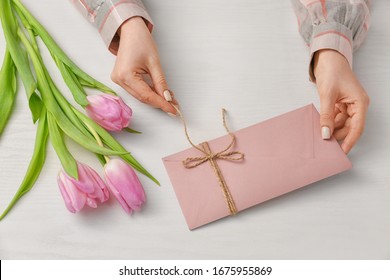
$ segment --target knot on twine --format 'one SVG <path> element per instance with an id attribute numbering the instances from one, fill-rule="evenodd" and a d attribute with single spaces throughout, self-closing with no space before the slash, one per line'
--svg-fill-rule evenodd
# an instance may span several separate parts
<path id="1" fill-rule="evenodd" d="M 232 161 L 239 161 L 244 159 L 244 154 L 238 151 L 234 151 L 228 152 L 228 151 L 233 145 L 235 141 L 234 135 L 230 133 L 232 137 L 232 142 L 227 148 L 220 152 L 216 153 L 212 153 L 209 146 L 207 142 L 203 142 L 200 146 L 200 150 L 206 155 L 202 157 L 189 157 L 183 161 L 183 165 L 187 168 L 194 168 L 208 161 L 212 167 L 214 172 L 221 187 L 228 207 L 229 209 L 230 215 L 234 215 L 238 212 L 233 198 L 230 192 L 223 175 L 216 161 L 218 159 L 222 159 Z"/>
<path id="2" fill-rule="evenodd" d="M 223 124 L 227 132 L 228 132 L 232 139 L 229 145 L 223 150 L 217 153 L 213 153 L 210 148 L 208 142 L 203 142 L 198 146 L 194 144 L 191 140 L 189 136 L 185 119 L 180 110 L 176 106 L 171 103 L 177 111 L 183 123 L 186 136 L 189 143 L 196 149 L 204 154 L 204 156 L 196 157 L 189 157 L 182 161 L 185 168 L 194 168 L 201 165 L 206 162 L 209 162 L 212 167 L 215 174 L 222 189 L 227 205 L 229 209 L 230 215 L 234 215 L 237 213 L 237 209 L 235 203 L 216 160 L 219 159 L 231 161 L 242 161 L 244 158 L 244 154 L 239 151 L 229 151 L 235 143 L 236 139 L 233 133 L 231 133 L 227 126 L 225 116 L 226 110 L 222 109 Z"/>
<path id="3" fill-rule="evenodd" d="M 230 151 L 232 152 L 223 151 L 216 153 L 208 152 L 204 151 L 205 155 L 200 157 L 189 157 L 182 161 L 185 168 L 191 169 L 189 168 L 194 168 L 206 162 L 213 160 L 220 159 L 230 161 L 240 161 L 244 159 L 244 154 L 238 151 Z M 206 149 L 210 150 L 207 142 L 205 142 L 200 145 L 205 149 L 206 148 Z"/>

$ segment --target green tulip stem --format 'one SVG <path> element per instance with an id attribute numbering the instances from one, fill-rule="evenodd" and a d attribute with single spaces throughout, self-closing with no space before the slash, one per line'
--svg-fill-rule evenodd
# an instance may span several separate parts
<path id="1" fill-rule="evenodd" d="M 84 123 L 88 130 L 89 130 L 96 140 L 99 146 L 104 147 L 104 145 L 99 135 L 98 134 L 88 123 L 84 122 Z M 107 163 L 111 160 L 109 156 L 104 155 L 104 159 L 105 159 Z"/>

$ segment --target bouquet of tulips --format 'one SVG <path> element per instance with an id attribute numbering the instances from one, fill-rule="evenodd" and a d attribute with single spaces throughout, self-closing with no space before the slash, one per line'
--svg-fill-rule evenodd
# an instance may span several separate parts
<path id="1" fill-rule="evenodd" d="M 136 133 L 128 127 L 132 111 L 113 91 L 84 72 L 66 55 L 45 29 L 19 0 L 0 0 L 0 16 L 6 44 L 6 49 L 0 74 L 0 137 L 12 112 L 17 89 L 17 78 L 20 77 L 24 86 L 32 116 L 33 122 L 37 124 L 36 138 L 33 155 L 25 176 L 13 199 L 1 215 L 0 220 L 4 218 L 18 200 L 32 188 L 42 169 L 45 161 L 47 144 L 49 139 L 61 162 L 63 169 L 58 175 L 58 185 L 68 210 L 75 214 L 86 205 L 93 208 L 107 200 L 111 191 L 126 212 L 138 210 L 145 200 L 144 190 L 133 168 L 145 175 L 158 184 L 157 180 L 146 170 L 137 161 L 121 144 L 116 141 L 108 131 L 118 131 L 125 130 Z M 57 87 L 46 68 L 36 40 L 42 40 L 49 51 L 59 70 L 75 101 L 85 110 L 85 114 L 70 104 Z M 92 168 L 76 160 L 67 148 L 63 137 L 68 137 L 96 155 L 104 168 L 105 182 Z M 98 89 L 102 95 L 87 95 L 86 88 Z"/>

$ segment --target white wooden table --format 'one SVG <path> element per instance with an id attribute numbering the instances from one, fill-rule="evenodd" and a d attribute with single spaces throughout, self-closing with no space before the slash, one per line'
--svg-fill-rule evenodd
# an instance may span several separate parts
<path id="1" fill-rule="evenodd" d="M 143 135 L 120 134 L 118 138 L 160 181 L 162 186 L 158 187 L 145 177 L 140 176 L 148 197 L 147 203 L 140 213 L 128 217 L 114 199 L 95 210 L 89 210 L 73 215 L 66 210 L 56 182 L 56 176 L 61 167 L 58 159 L 50 145 L 45 167 L 33 190 L 22 199 L 13 210 L 0 224 L 0 259 L 319 259 L 390 259 L 390 41 L 388 20 L 390 13 L 390 0 L 376 0 L 372 8 L 372 26 L 365 43 L 355 55 L 354 65 L 357 75 L 372 98 L 365 134 L 350 156 L 354 166 L 352 170 L 250 209 L 233 218 L 227 218 L 191 232 L 187 228 L 173 190 L 160 158 L 188 147 L 180 121 L 139 103 L 110 81 L 110 73 L 115 59 L 105 48 L 96 30 L 81 17 L 68 1 L 39 0 L 25 3 L 51 33 L 72 59 L 93 76 L 115 88 L 134 110 L 133 127 L 142 131 Z M 224 132 L 220 122 L 220 107 L 229 108 L 231 128 L 239 129 L 310 103 L 319 104 L 315 86 L 308 81 L 308 51 L 297 31 L 296 20 L 289 1 L 222 0 L 162 1 L 144 0 L 155 22 L 154 35 L 159 46 L 161 58 L 170 87 L 174 90 L 190 124 L 191 132 L 197 142 L 221 136 Z M 24 92 L 20 89 L 14 113 L 0 143 L 0 210 L 6 206 L 22 180 L 32 153 L 35 134 Z M 94 156 L 69 141 L 72 152 L 81 160 L 101 171 L 101 167 Z M 55 67 L 50 65 L 51 73 L 61 81 Z M 1 36 L 0 51 L 2 55 L 6 44 Z"/>

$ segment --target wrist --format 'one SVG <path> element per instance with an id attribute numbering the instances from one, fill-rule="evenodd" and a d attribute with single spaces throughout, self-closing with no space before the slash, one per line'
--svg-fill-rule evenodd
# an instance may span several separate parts
<path id="1" fill-rule="evenodd" d="M 117 32 L 120 37 L 123 32 L 128 32 L 128 30 L 131 30 L 135 28 L 140 28 L 147 27 L 145 22 L 143 18 L 139 16 L 135 16 L 128 19 L 124 22 L 122 24 L 118 29 Z"/>
<path id="2" fill-rule="evenodd" d="M 323 49 L 315 52 L 312 63 L 313 63 L 313 72 L 315 79 L 324 72 L 331 71 L 335 74 L 341 70 L 351 70 L 348 60 L 339 52 L 335 50 L 331 49 Z"/>

